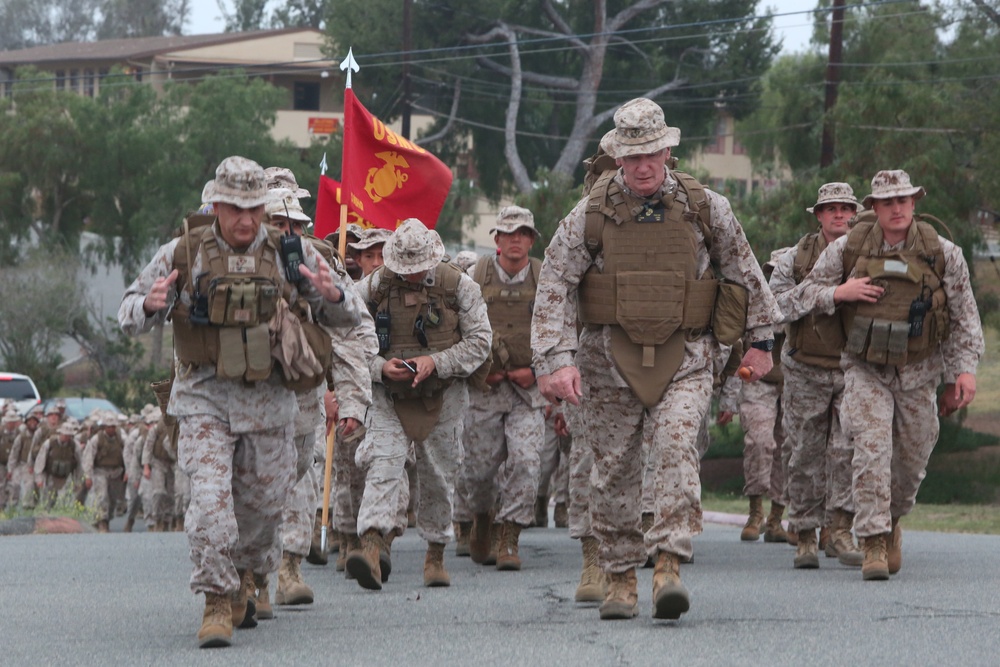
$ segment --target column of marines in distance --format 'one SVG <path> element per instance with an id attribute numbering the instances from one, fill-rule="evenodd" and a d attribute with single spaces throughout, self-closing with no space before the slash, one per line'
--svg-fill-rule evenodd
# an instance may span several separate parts
<path id="1" fill-rule="evenodd" d="M 650 99 L 623 104 L 588 169 L 586 193 L 560 224 L 540 261 L 528 256 L 538 237 L 531 211 L 512 205 L 499 211 L 493 233 L 499 252 L 449 261 L 439 235 L 412 218 L 393 231 L 349 228 L 348 258 L 339 258 L 330 239 L 312 238 L 299 199 L 308 195 L 286 168 L 265 169 L 245 157 L 226 158 L 202 193 L 209 210 L 158 251 L 124 295 L 118 321 L 132 335 L 169 320 L 175 329 L 175 370 L 162 410 L 148 406 L 131 447 L 113 445 L 120 427 L 111 417 L 98 416 L 86 445 L 59 450 L 77 431 L 56 422 L 29 469 L 39 483 L 25 486 L 22 453 L 44 417 L 4 415 L 1 444 L 9 473 L 3 492 L 12 502 L 49 502 L 59 493 L 87 491 L 103 530 L 116 509 L 129 510 L 122 487 L 134 484 L 152 530 L 184 525 L 192 561 L 191 590 L 206 597 L 199 647 L 229 646 L 234 632 L 274 616 L 273 605 L 312 603 L 300 562 L 328 563 L 319 539 L 327 435 L 336 436 L 330 501 L 336 568 L 367 590 L 391 585 L 393 540 L 412 526 L 426 543 L 424 586 L 450 587 L 444 547 L 502 571 L 522 568 L 521 531 L 548 522 L 549 493 L 557 497 L 557 518 L 581 544 L 582 566 L 576 601 L 597 603 L 601 619 L 630 619 L 639 613 L 636 568 L 653 567 L 652 616 L 675 620 L 690 609 L 691 596 L 680 577 L 702 522 L 699 468 L 713 396 L 720 397 L 720 422 L 739 412 L 747 435 L 745 480 L 750 512 L 741 539 L 795 543 L 794 568 L 818 568 L 820 547 L 870 580 L 887 579 L 902 566 L 900 518 L 911 511 L 943 414 L 965 407 L 975 395 L 975 370 L 983 349 L 982 330 L 961 251 L 914 211 L 925 192 L 900 170 L 878 172 L 861 206 L 847 183 L 827 183 L 808 212 L 820 227 L 760 267 L 727 200 L 677 169 L 671 151 L 681 138 Z M 181 523 L 168 488 L 189 479 L 189 503 Z M 556 460 L 564 473 L 551 492 Z"/>

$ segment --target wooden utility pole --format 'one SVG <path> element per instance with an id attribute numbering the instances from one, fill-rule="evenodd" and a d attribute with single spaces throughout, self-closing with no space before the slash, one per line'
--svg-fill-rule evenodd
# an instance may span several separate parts
<path id="1" fill-rule="evenodd" d="M 837 101 L 842 57 L 844 8 L 845 0 L 833 0 L 831 19 L 830 39 L 828 63 L 825 87 L 824 123 L 822 137 L 820 164 L 821 168 L 831 166 L 835 157 L 835 131 L 832 117 L 832 113 Z"/>
<path id="2" fill-rule="evenodd" d="M 409 62 L 411 46 L 411 10 L 412 0 L 403 0 L 403 103 L 401 125 L 401 133 L 404 138 L 410 139 L 411 131 L 411 84 Z"/>

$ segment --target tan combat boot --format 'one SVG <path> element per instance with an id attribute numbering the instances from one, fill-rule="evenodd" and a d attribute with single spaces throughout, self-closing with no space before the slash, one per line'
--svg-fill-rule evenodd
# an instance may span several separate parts
<path id="1" fill-rule="evenodd" d="M 495 565 L 500 551 L 500 545 L 504 538 L 504 523 L 493 523 L 491 527 L 491 536 L 489 552 L 486 559 L 483 563 L 485 565 Z"/>
<path id="2" fill-rule="evenodd" d="M 341 533 L 341 539 L 342 543 L 338 553 L 338 557 L 335 564 L 336 571 L 346 571 L 346 562 L 348 554 L 354 551 L 360 550 L 361 544 L 359 537 L 353 533 L 349 534 L 345 533 Z M 349 573 L 344 576 L 350 579 Z"/>
<path id="3" fill-rule="evenodd" d="M 862 566 L 863 580 L 888 580 L 889 576 L 888 553 L 887 555 L 889 532 L 863 538 L 864 559 Z"/>
<path id="4" fill-rule="evenodd" d="M 651 512 L 643 512 L 641 515 L 641 528 L 644 535 L 651 530 L 654 522 L 654 514 Z M 644 569 L 653 568 L 655 563 L 655 562 L 652 556 L 647 556 L 647 560 L 643 566 Z"/>
<path id="5" fill-rule="evenodd" d="M 498 571 L 519 571 L 521 568 L 521 561 L 519 557 L 519 537 L 522 527 L 514 522 L 506 521 L 503 525 L 502 536 L 503 538 L 499 545 L 498 553 L 496 563 L 496 567 Z"/>
<path id="6" fill-rule="evenodd" d="M 575 594 L 575 602 L 603 602 L 606 592 L 606 578 L 598 563 L 598 540 L 592 536 L 581 537 L 581 543 L 583 555 L 583 564 L 580 581 Z"/>
<path id="7" fill-rule="evenodd" d="M 817 538 L 815 529 L 809 529 L 798 531 L 797 550 L 794 559 L 794 568 L 799 569 L 815 569 L 819 567 Z"/>
<path id="8" fill-rule="evenodd" d="M 392 530 L 383 539 L 379 554 L 379 559 L 381 580 L 382 584 L 387 582 L 392 571 L 391 554 L 391 545 L 397 535 L 396 531 Z"/>
<path id="9" fill-rule="evenodd" d="M 257 591 L 254 599 L 256 608 L 256 615 L 258 620 L 270 620 L 274 618 L 274 613 L 270 598 L 269 585 L 269 578 L 267 574 L 253 573 L 253 581 Z"/>
<path id="10" fill-rule="evenodd" d="M 106 520 L 98 520 L 96 527 L 98 533 L 109 533 L 109 522 Z"/>
<path id="11" fill-rule="evenodd" d="M 630 619 L 638 615 L 637 579 L 635 569 L 631 568 L 625 572 L 619 573 L 609 573 L 608 578 L 608 584 L 606 596 L 599 609 L 600 619 L 605 620 Z"/>
<path id="12" fill-rule="evenodd" d="M 307 562 L 316 565 L 328 565 L 328 554 L 326 550 L 322 549 L 322 510 L 317 510 L 312 533 L 310 547 L 309 551 L 306 557 Z"/>
<path id="13" fill-rule="evenodd" d="M 788 530 L 785 534 L 786 534 L 787 542 L 789 545 L 794 547 L 798 545 L 798 535 L 796 532 Z"/>
<path id="14" fill-rule="evenodd" d="M 203 616 L 203 622 L 197 636 L 199 648 L 206 648 L 229 647 L 232 641 L 233 628 L 230 595 L 218 595 L 210 593 L 205 593 L 205 608 Z"/>
<path id="15" fill-rule="evenodd" d="M 553 514 L 555 528 L 568 528 L 568 508 L 566 503 L 558 502 L 555 505 Z"/>
<path id="16" fill-rule="evenodd" d="M 382 586 L 379 559 L 382 543 L 382 535 L 375 529 L 370 529 L 361 536 L 360 543 L 360 548 L 348 554 L 346 564 L 347 572 L 364 588 L 371 590 L 381 590 Z"/>
<path id="17" fill-rule="evenodd" d="M 313 604 L 314 594 L 312 590 L 303 580 L 300 567 L 302 556 L 283 551 L 281 564 L 278 573 L 278 584 L 276 589 L 275 604 L 280 605 L 292 605 Z"/>
<path id="18" fill-rule="evenodd" d="M 470 536 L 472 528 L 472 522 L 454 522 L 454 528 L 456 537 L 455 554 L 458 557 L 470 557 Z"/>
<path id="19" fill-rule="evenodd" d="M 534 519 L 533 526 L 536 527 L 547 528 L 548 524 L 548 515 L 549 497 L 540 495 L 536 497 L 534 512 Z"/>
<path id="20" fill-rule="evenodd" d="M 678 556 L 669 552 L 659 551 L 657 558 L 653 576 L 653 618 L 675 620 L 689 610 L 690 604 L 689 594 L 681 582 L 679 569 L 680 561 Z"/>
<path id="21" fill-rule="evenodd" d="M 123 532 L 128 533 L 134 532 L 133 531 L 135 521 L 134 517 L 128 517 L 125 523 L 123 528 Z"/>
<path id="22" fill-rule="evenodd" d="M 450 578 L 444 566 L 444 543 L 428 543 L 423 572 L 424 576 L 424 583 L 425 587 L 446 587 L 450 586 Z"/>
<path id="23" fill-rule="evenodd" d="M 762 497 L 759 495 L 751 495 L 749 498 L 749 512 L 747 521 L 741 533 L 740 537 L 742 541 L 756 541 L 760 538 L 761 528 L 763 527 L 765 518 L 763 512 Z"/>
<path id="24" fill-rule="evenodd" d="M 485 564 L 489 556 L 492 538 L 492 518 L 489 513 L 475 514 L 471 530 L 469 542 L 470 555 L 474 563 Z"/>
<path id="25" fill-rule="evenodd" d="M 888 539 L 887 550 L 887 559 L 888 571 L 890 575 L 895 574 L 901 569 L 902 561 L 901 547 L 902 545 L 902 531 L 899 525 L 899 516 L 892 518 L 892 530 Z"/>
<path id="26" fill-rule="evenodd" d="M 249 629 L 257 626 L 256 613 L 256 606 L 254 601 L 255 589 L 253 582 L 253 574 L 248 570 L 238 568 L 237 573 L 240 580 L 238 589 L 230 595 L 231 615 L 231 625 L 236 628 Z"/>
<path id="27" fill-rule="evenodd" d="M 765 543 L 784 543 L 788 541 L 787 533 L 782 525 L 782 517 L 786 506 L 772 501 L 770 512 L 766 520 L 765 525 L 764 539 Z"/>
<path id="28" fill-rule="evenodd" d="M 819 550 L 825 550 L 829 542 L 830 534 L 831 530 L 830 527 L 830 523 L 822 526 L 820 530 L 818 546 Z"/>
<path id="29" fill-rule="evenodd" d="M 855 543 L 851 531 L 853 526 L 854 514 L 841 509 L 835 509 L 831 524 L 831 533 L 824 551 L 827 557 L 836 557 L 841 564 L 854 567 L 861 567 L 863 560 L 863 555 Z"/>

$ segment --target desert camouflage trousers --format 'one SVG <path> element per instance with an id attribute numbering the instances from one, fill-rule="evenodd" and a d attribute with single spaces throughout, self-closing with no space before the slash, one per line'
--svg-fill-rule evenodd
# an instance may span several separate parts
<path id="1" fill-rule="evenodd" d="M 174 475 L 174 485 L 173 510 L 175 519 L 182 519 L 185 515 L 191 499 L 190 486 L 190 478 L 186 473 L 181 470 L 179 465 L 175 463 L 173 467 Z"/>
<path id="2" fill-rule="evenodd" d="M 746 496 L 766 494 L 774 502 L 780 502 L 783 496 L 784 478 L 781 459 L 781 448 L 786 436 L 782 425 L 781 384 L 759 382 L 743 383 L 740 394 L 740 423 L 744 433 L 743 463 L 745 484 L 743 492 Z"/>
<path id="3" fill-rule="evenodd" d="M 783 423 L 790 450 L 788 461 L 786 486 L 790 529 L 794 531 L 808 530 L 828 523 L 835 509 L 853 511 L 854 507 L 851 491 L 851 464 L 853 449 L 841 428 L 842 402 L 845 396 L 844 373 L 840 370 L 787 362 L 783 366 L 785 387 L 782 402 L 784 412 Z"/>
<path id="4" fill-rule="evenodd" d="M 599 561 L 606 572 L 623 572 L 633 567 L 641 567 L 649 556 L 655 557 L 659 550 L 687 557 L 692 555 L 692 537 L 701 532 L 701 489 L 696 439 L 710 404 L 713 380 L 711 368 L 694 371 L 672 382 L 656 405 L 646 410 L 629 387 L 618 387 L 611 374 L 611 362 L 606 360 L 604 368 L 597 368 L 597 363 L 588 363 L 583 380 L 583 425 L 593 452 L 593 468 L 591 480 L 590 511 L 593 532 L 600 542 Z M 654 525 L 644 536 L 640 526 L 644 468 L 650 459 L 656 464 L 648 482 L 654 504 Z M 649 457 L 641 455 L 644 427 L 651 428 Z"/>
<path id="5" fill-rule="evenodd" d="M 297 454 L 293 444 L 293 425 L 253 433 L 233 434 L 227 423 L 206 415 L 179 418 L 178 463 L 190 479 L 190 502 L 184 519 L 193 569 L 190 581 L 192 592 L 231 593 L 239 587 L 238 569 L 249 569 L 255 572 L 271 572 L 278 569 L 281 554 L 280 529 L 283 506 L 294 483 Z"/>
<path id="6" fill-rule="evenodd" d="M 532 408 L 517 395 L 508 382 L 503 382 L 486 393 L 475 390 L 470 393 L 470 404 L 465 416 L 464 441 L 464 456 L 460 475 L 467 497 L 468 508 L 474 514 L 486 513 L 493 509 L 499 492 L 500 503 L 495 522 L 511 521 L 525 527 L 533 523 L 535 498 L 537 493 L 540 470 L 539 453 L 545 434 L 544 408 Z M 502 465 L 505 469 L 503 483 L 498 486 L 496 479 Z"/>
<path id="7" fill-rule="evenodd" d="M 174 462 L 153 457 L 150 464 L 150 479 L 151 497 L 150 518 L 153 522 L 170 521 L 174 518 L 175 469 L 176 467 Z"/>
<path id="8" fill-rule="evenodd" d="M 116 509 L 125 499 L 125 484 L 123 480 L 124 470 L 120 468 L 105 468 L 95 467 L 93 472 L 92 485 L 87 497 L 87 506 L 94 511 L 97 521 L 109 521 L 114 517 Z"/>
<path id="9" fill-rule="evenodd" d="M 76 486 L 79 482 L 77 472 L 67 477 L 59 477 L 49 474 L 43 474 L 42 486 L 39 492 L 39 504 L 50 509 L 61 497 L 68 499 L 73 497 L 76 492 Z"/>
<path id="10" fill-rule="evenodd" d="M 571 538 L 593 537 L 590 512 L 591 480 L 593 465 L 593 449 L 589 444 L 583 421 L 582 408 L 564 404 L 563 408 L 570 434 L 570 448 L 568 458 L 568 500 L 569 534 Z"/>
<path id="11" fill-rule="evenodd" d="M 373 401 L 366 418 L 367 433 L 356 454 L 356 465 L 365 472 L 365 488 L 358 514 L 357 529 L 360 535 L 373 528 L 384 535 L 398 528 L 401 505 L 405 514 L 407 487 L 405 465 L 411 446 L 414 455 L 416 476 L 419 481 L 419 492 L 415 508 L 418 532 L 426 542 L 445 543 L 453 538 L 452 507 L 458 470 L 461 463 L 463 422 L 468 403 L 466 384 L 460 381 L 454 383 L 444 391 L 443 404 L 437 425 L 422 442 L 412 442 L 406 434 L 383 386 L 375 385 L 373 393 Z"/>
<path id="12" fill-rule="evenodd" d="M 540 471 L 537 496 L 550 497 L 557 503 L 568 503 L 568 492 L 569 470 L 568 459 L 571 438 L 557 435 L 555 431 L 552 418 L 545 420 L 545 433 L 539 452 Z"/>
<path id="13" fill-rule="evenodd" d="M 24 508 L 29 509 L 35 507 L 37 500 L 37 491 L 34 476 L 31 472 L 27 463 L 21 463 L 12 469 L 11 478 L 8 483 L 9 493 L 8 505 L 12 507 L 18 505 Z"/>
<path id="14" fill-rule="evenodd" d="M 317 478 L 316 469 L 313 463 L 317 455 L 316 450 L 318 445 L 315 431 L 293 437 L 297 455 L 296 480 L 287 497 L 282 511 L 281 542 L 283 551 L 302 556 L 307 555 L 310 549 L 317 499 Z"/>
<path id="15" fill-rule="evenodd" d="M 841 418 L 845 436 L 853 445 L 853 495 L 855 507 L 855 530 L 859 538 L 890 532 L 891 518 L 904 516 L 912 510 L 920 484 L 926 475 L 926 466 L 939 434 L 936 398 L 937 378 L 917 387 L 904 389 L 893 368 L 885 369 L 856 361 L 844 371 L 845 386 Z"/>

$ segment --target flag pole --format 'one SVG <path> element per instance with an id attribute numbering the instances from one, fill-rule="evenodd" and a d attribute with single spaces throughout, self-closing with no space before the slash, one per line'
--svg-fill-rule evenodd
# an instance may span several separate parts
<path id="1" fill-rule="evenodd" d="M 321 521 L 321 550 L 324 554 L 327 550 L 327 534 L 329 522 L 332 467 L 332 460 L 334 453 L 337 428 L 328 429 L 326 447 L 326 455 L 324 465 L 324 479 Z M 338 243 L 338 248 L 341 258 L 346 258 L 347 198 L 351 195 L 347 185 L 346 171 L 342 162 L 342 183 Z M 352 86 L 352 72 L 359 72 L 359 67 L 353 56 L 352 49 L 349 49 L 348 55 L 339 67 L 346 72 L 346 90 L 350 90 Z M 344 136 L 346 141 L 350 110 L 350 105 L 345 93 L 344 124 Z M 325 171 L 325 155 L 324 157 L 324 173 Z"/>

